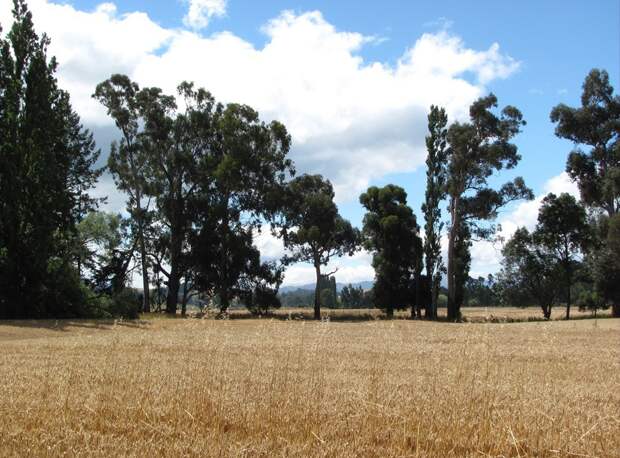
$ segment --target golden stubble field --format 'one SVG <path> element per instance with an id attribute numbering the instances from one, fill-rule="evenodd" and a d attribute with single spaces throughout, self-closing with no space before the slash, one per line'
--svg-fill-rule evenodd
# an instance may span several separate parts
<path id="1" fill-rule="evenodd" d="M 521 457 L 620 456 L 620 321 L 612 319 L 500 324 L 453 324 L 403 320 L 386 321 L 322 322 L 274 319 L 188 320 L 157 319 L 139 322 L 111 323 L 73 322 L 0 323 L 0 456 L 318 456 L 341 457 L 366 456 L 516 456 Z"/>

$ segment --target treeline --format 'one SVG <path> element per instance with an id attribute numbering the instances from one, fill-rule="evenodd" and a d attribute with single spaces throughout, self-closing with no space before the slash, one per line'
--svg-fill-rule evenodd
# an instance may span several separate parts
<path id="1" fill-rule="evenodd" d="M 232 304 L 243 305 L 256 314 L 282 305 L 277 293 L 287 266 L 295 262 L 309 262 L 315 270 L 314 317 L 321 318 L 321 306 L 335 306 L 344 301 L 362 307 L 371 303 L 391 317 L 397 309 L 411 309 L 411 316 L 436 319 L 443 275 L 447 275 L 447 319 L 458 321 L 472 285 L 469 275 L 471 241 L 495 238 L 498 211 L 512 202 L 534 196 L 521 177 L 493 188 L 496 173 L 516 166 L 521 158 L 512 140 L 526 124 L 519 110 L 511 105 L 500 109 L 493 93 L 472 103 L 467 122 L 449 122 L 444 108 L 432 106 L 428 118 L 426 191 L 422 210 L 425 236 L 401 186 L 371 187 L 359 197 L 366 212 L 360 231 L 338 213 L 331 183 L 319 175 L 297 175 L 289 154 L 292 139 L 280 122 L 265 123 L 249 105 L 218 103 L 209 92 L 189 82 L 180 83 L 175 95 L 154 87 L 143 88 L 123 75 L 114 75 L 94 88 L 93 97 L 103 105 L 119 130 L 105 167 L 97 167 L 100 152 L 71 107 L 68 94 L 57 86 L 55 60 L 47 57 L 48 38 L 36 35 L 25 1 L 14 0 L 14 25 L 0 42 L 0 318 L 16 318 L 136 315 L 162 307 L 167 314 L 185 313 L 188 303 L 212 304 L 225 313 Z M 558 106 L 551 112 L 557 135 L 590 148 L 570 153 L 567 169 L 582 191 L 581 203 L 567 195 L 545 197 L 535 232 L 520 229 L 504 248 L 504 266 L 493 289 L 503 300 L 538 303 L 548 317 L 553 304 L 566 303 L 568 318 L 575 284 L 586 285 L 582 297 L 592 306 L 613 306 L 618 317 L 620 262 L 618 210 L 620 191 L 620 99 L 614 95 L 605 71 L 593 70 L 585 81 L 581 108 Z M 323 272 L 330 261 L 363 248 L 372 253 L 376 277 L 371 293 L 347 287 L 338 299 L 332 272 Z M 109 173 L 126 198 L 126 217 L 97 211 L 102 202 L 89 194 L 104 171 Z M 252 241 L 261 229 L 281 238 L 288 252 L 282 259 L 265 262 Z M 130 288 L 133 272 L 139 272 L 143 283 L 139 293 Z M 447 265 L 442 258 L 441 239 L 447 234 Z M 487 301 L 486 285 L 477 285 L 482 300 Z"/>

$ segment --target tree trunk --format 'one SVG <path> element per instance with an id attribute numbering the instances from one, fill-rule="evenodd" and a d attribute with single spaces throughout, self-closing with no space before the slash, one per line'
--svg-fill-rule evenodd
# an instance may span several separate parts
<path id="1" fill-rule="evenodd" d="M 614 303 L 612 306 L 612 317 L 616 318 L 620 318 L 620 303 Z"/>
<path id="2" fill-rule="evenodd" d="M 140 251 L 142 272 L 143 286 L 143 305 L 142 309 L 144 313 L 150 313 L 151 309 L 150 304 L 150 290 L 148 272 L 148 263 L 145 244 L 143 228 L 141 222 L 139 231 L 140 243 Z"/>
<path id="3" fill-rule="evenodd" d="M 448 304 L 447 317 L 449 321 L 457 321 L 458 315 L 456 300 L 455 267 L 455 239 L 458 232 L 458 228 L 460 223 L 457 210 L 458 202 L 458 198 L 453 198 L 450 205 L 451 219 L 451 225 L 449 233 L 448 260 L 448 272 L 447 277 L 448 285 Z"/>
<path id="4" fill-rule="evenodd" d="M 230 299 L 226 290 L 222 290 L 219 294 L 220 298 L 220 314 L 223 314 L 227 312 L 229 307 L 230 307 Z"/>
<path id="5" fill-rule="evenodd" d="M 320 264 L 315 261 L 316 281 L 315 291 L 314 310 L 314 320 L 321 320 L 321 313 L 320 306 L 321 308 L 320 299 L 320 281 L 321 277 Z"/>
<path id="6" fill-rule="evenodd" d="M 570 282 L 567 291 L 567 299 L 566 316 L 566 320 L 569 320 L 570 318 L 571 298 L 571 287 Z"/>
<path id="7" fill-rule="evenodd" d="M 570 266 L 570 261 L 568 260 L 565 267 L 566 275 L 567 286 L 566 295 L 567 302 L 566 309 L 566 314 L 565 319 L 568 320 L 570 319 L 571 297 L 572 276 L 572 272 Z"/>
<path id="8" fill-rule="evenodd" d="M 417 317 L 420 318 L 422 317 L 421 310 L 421 274 L 418 269 L 416 269 L 415 276 L 415 307 L 412 307 L 412 318 L 415 318 L 417 312 Z"/>
<path id="9" fill-rule="evenodd" d="M 166 304 L 166 313 L 170 315 L 175 315 L 177 310 L 178 298 L 180 287 L 181 272 L 180 265 L 180 260 L 182 248 L 182 240 L 174 225 L 171 231 L 170 260 L 170 274 L 168 280 L 168 290 Z"/>
<path id="10" fill-rule="evenodd" d="M 188 297 L 187 280 L 186 278 L 183 284 L 183 292 L 181 308 L 181 312 L 182 318 L 186 316 Z"/>
<path id="11" fill-rule="evenodd" d="M 142 195 L 141 190 L 138 186 L 135 190 L 136 200 L 136 218 L 138 226 L 138 232 L 140 257 L 143 285 L 143 299 L 142 310 L 145 314 L 150 312 L 150 296 L 148 272 L 148 263 L 144 235 L 144 216 L 141 204 Z"/>

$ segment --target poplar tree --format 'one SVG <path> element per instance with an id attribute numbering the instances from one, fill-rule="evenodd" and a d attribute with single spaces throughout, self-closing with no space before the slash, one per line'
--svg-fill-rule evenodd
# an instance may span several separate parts
<path id="1" fill-rule="evenodd" d="M 427 183 L 424 202 L 422 208 L 425 220 L 425 232 L 424 249 L 427 278 L 430 285 L 431 295 L 431 300 L 426 309 L 426 318 L 437 319 L 437 304 L 441 280 L 443 264 L 441 254 L 441 234 L 444 225 L 441 219 L 440 203 L 445 197 L 446 169 L 448 153 L 447 146 L 447 116 L 444 109 L 432 105 L 428 117 L 428 126 L 429 134 L 426 138 L 427 156 L 426 162 L 427 168 Z"/>

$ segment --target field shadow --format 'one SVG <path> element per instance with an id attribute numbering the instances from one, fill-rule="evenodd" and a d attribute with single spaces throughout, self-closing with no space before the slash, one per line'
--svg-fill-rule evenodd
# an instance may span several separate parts
<path id="1" fill-rule="evenodd" d="M 150 325 L 149 321 L 143 320 L 121 320 L 107 319 L 103 320 L 85 319 L 46 319 L 44 320 L 0 320 L 0 326 L 7 326 L 28 329 L 37 329 L 61 332 L 68 332 L 72 329 L 76 328 L 93 330 L 110 330 L 118 327 L 140 329 L 148 328 Z"/>

